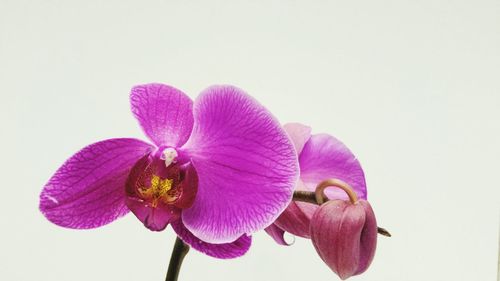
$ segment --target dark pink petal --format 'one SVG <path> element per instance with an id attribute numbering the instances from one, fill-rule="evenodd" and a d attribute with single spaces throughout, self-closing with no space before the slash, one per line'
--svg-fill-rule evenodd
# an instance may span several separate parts
<path id="1" fill-rule="evenodd" d="M 332 136 L 325 134 L 313 135 L 305 145 L 299 158 L 301 173 L 301 179 L 305 184 L 308 190 L 313 191 L 318 183 L 326 179 L 333 178 L 339 179 L 350 185 L 356 192 L 359 198 L 366 199 L 367 193 L 364 173 L 358 160 L 348 148 L 341 142 Z M 331 199 L 347 199 L 347 195 L 342 190 L 334 188 L 327 188 L 324 193 Z"/>
<path id="2" fill-rule="evenodd" d="M 104 225 L 124 215 L 129 211 L 125 204 L 125 182 L 130 171 L 135 162 L 152 150 L 152 146 L 138 139 L 110 139 L 95 143 L 84 148 L 66 161 L 56 172 L 45 186 L 40 195 L 40 209 L 47 219 L 56 224 L 64 227 L 81 229 L 94 228 Z"/>
<path id="3" fill-rule="evenodd" d="M 180 189 L 182 193 L 179 198 L 174 204 L 174 206 L 179 208 L 184 209 L 191 207 L 193 203 L 197 193 L 198 183 L 198 179 L 196 171 L 192 165 L 188 165 L 186 168 L 185 177 L 181 184 Z"/>
<path id="4" fill-rule="evenodd" d="M 291 233 L 291 234 L 305 238 L 310 238 L 309 229 L 310 220 L 314 213 L 317 208 L 317 205 L 307 203 L 292 201 L 284 211 L 280 215 L 275 222 L 276 225 L 287 232 Z M 297 190 L 304 190 L 303 184 L 301 180 L 299 180 L 296 187 Z"/>
<path id="5" fill-rule="evenodd" d="M 185 143 L 191 132 L 193 124 L 192 107 L 192 101 L 189 97 L 179 90 L 170 86 L 162 84 L 153 83 L 133 87 L 130 97 L 132 111 L 139 122 L 143 130 L 152 142 L 158 146 L 169 146 L 178 147 Z"/>
<path id="6" fill-rule="evenodd" d="M 185 225 L 194 235 L 207 242 L 216 243 L 230 242 L 245 234 L 253 233 L 266 227 L 280 214 L 290 201 L 298 173 L 297 157 L 291 141 L 276 119 L 266 109 L 240 89 L 230 86 L 214 86 L 204 91 L 195 102 L 194 107 L 195 123 L 191 137 L 183 149 L 190 156 L 198 174 L 199 183 L 197 196 L 192 207 L 183 211 L 182 217 Z"/>
<path id="7" fill-rule="evenodd" d="M 277 243 L 284 246 L 290 246 L 291 244 L 292 243 L 287 243 L 284 237 L 285 231 L 273 223 L 273 224 L 264 229 L 266 233 L 272 237 L 275 241 Z"/>
<path id="8" fill-rule="evenodd" d="M 249 249 L 251 245 L 251 237 L 246 235 L 241 236 L 235 241 L 229 243 L 217 244 L 213 244 L 205 242 L 201 240 L 192 234 L 183 224 L 181 220 L 177 220 L 171 224 L 174 230 L 184 243 L 188 244 L 193 248 L 209 256 L 221 259 L 227 259 L 239 257 L 245 254 Z"/>
<path id="9" fill-rule="evenodd" d="M 285 130 L 291 139 L 298 155 L 300 155 L 301 151 L 302 151 L 305 144 L 309 139 L 311 136 L 311 127 L 298 123 L 288 123 L 283 126 Z"/>
<path id="10" fill-rule="evenodd" d="M 168 205 L 164 204 L 160 204 L 156 207 L 152 207 L 147 204 L 142 200 L 137 198 L 129 197 L 127 199 L 127 206 L 139 220 L 143 223 L 145 227 L 153 231 L 161 231 L 165 229 L 168 224 L 180 218 L 181 209 Z"/>
<path id="11" fill-rule="evenodd" d="M 307 215 L 302 209 L 297 206 L 297 202 L 292 201 L 286 209 L 282 213 L 274 223 L 281 228 L 294 235 L 299 236 L 305 238 L 310 238 L 309 229 L 310 216 Z"/>

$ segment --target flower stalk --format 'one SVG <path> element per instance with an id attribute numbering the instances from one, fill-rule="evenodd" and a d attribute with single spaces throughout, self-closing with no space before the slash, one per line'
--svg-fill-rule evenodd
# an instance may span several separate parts
<path id="1" fill-rule="evenodd" d="M 177 281 L 182 264 L 183 261 L 186 255 L 189 251 L 190 247 L 186 244 L 178 237 L 177 236 L 174 246 L 170 260 L 168 270 L 166 276 L 165 281 Z"/>

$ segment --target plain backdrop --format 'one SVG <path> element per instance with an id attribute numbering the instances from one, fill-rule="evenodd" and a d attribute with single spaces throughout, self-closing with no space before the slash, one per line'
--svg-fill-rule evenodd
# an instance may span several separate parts
<path id="1" fill-rule="evenodd" d="M 2 185 L 0 193 L 0 280 L 163 280 L 175 236 L 171 229 L 158 233 L 149 232 L 132 214 L 100 229 L 81 231 L 60 228 L 48 222 L 38 211 L 38 197 L 42 187 L 63 161 L 83 146 L 99 140 L 115 137 L 145 138 L 129 110 L 128 94 L 132 84 L 162 82 L 180 88 L 193 98 L 208 85 L 223 83 L 232 84 L 244 89 L 272 111 L 281 122 L 299 121 L 312 126 L 315 133 L 327 132 L 344 141 L 359 158 L 365 170 L 371 202 L 380 224 L 394 233 L 392 238 L 380 237 L 376 258 L 367 273 L 351 280 L 495 280 L 497 273 L 499 214 L 500 102 L 500 4 L 499 0 L 465 1 L 428 0 L 424 1 L 124 1 L 0 0 L 0 178 Z M 308 240 L 298 238 L 292 247 L 277 246 L 264 232 L 254 234 L 254 244 L 246 256 L 233 260 L 215 260 L 193 250 L 188 254 L 179 280 L 339 280 L 319 258 Z"/>

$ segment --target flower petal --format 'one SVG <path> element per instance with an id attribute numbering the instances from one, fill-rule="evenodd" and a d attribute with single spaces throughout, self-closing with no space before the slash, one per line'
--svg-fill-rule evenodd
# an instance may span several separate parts
<path id="1" fill-rule="evenodd" d="M 283 127 L 290 137 L 293 143 L 297 153 L 299 156 L 304 146 L 311 136 L 311 127 L 298 123 L 288 123 L 283 126 Z"/>
<path id="2" fill-rule="evenodd" d="M 132 88 L 130 97 L 131 103 L 131 110 L 139 122 L 143 130 L 150 140 L 159 147 L 162 146 L 169 146 L 178 147 L 185 143 L 189 137 L 193 126 L 192 105 L 192 100 L 181 91 L 173 87 L 162 84 L 153 83 L 151 84 L 139 85 Z"/>
<path id="3" fill-rule="evenodd" d="M 348 148 L 341 142 L 332 136 L 325 134 L 318 134 L 312 136 L 305 145 L 299 158 L 301 173 L 301 180 L 303 180 L 308 190 L 313 191 L 318 183 L 326 179 L 333 178 L 339 179 L 350 185 L 356 192 L 359 198 L 363 199 L 367 199 L 367 193 L 364 173 L 358 160 Z M 328 197 L 332 199 L 347 199 L 346 193 L 339 189 L 330 188 L 324 191 Z"/>
<path id="4" fill-rule="evenodd" d="M 272 237 L 275 241 L 277 243 L 284 246 L 289 246 L 293 244 L 293 243 L 287 243 L 284 237 L 285 231 L 279 227 L 274 223 L 264 229 L 266 233 Z"/>
<path id="5" fill-rule="evenodd" d="M 309 230 L 310 224 L 310 220 L 316 210 L 318 206 L 314 204 L 292 201 L 287 207 L 274 222 L 277 226 L 285 231 L 297 236 L 305 238 L 310 238 Z M 296 190 L 305 190 L 304 183 L 300 180 L 299 180 L 296 187 Z"/>
<path id="6" fill-rule="evenodd" d="M 294 202 L 292 201 L 282 214 L 278 218 L 275 222 L 276 225 L 290 233 L 294 235 L 299 236 L 305 238 L 310 238 L 309 231 L 309 223 L 312 216 L 308 216 L 297 204 L 299 202 Z M 305 208 L 306 211 L 310 209 Z"/>
<path id="7" fill-rule="evenodd" d="M 185 169 L 186 169 L 185 177 L 181 184 L 181 187 L 179 188 L 182 192 L 178 200 L 173 205 L 179 208 L 184 209 L 191 207 L 193 203 L 196 196 L 198 185 L 198 179 L 196 171 L 192 165 L 188 165 Z"/>
<path id="8" fill-rule="evenodd" d="M 152 146 L 138 139 L 109 139 L 89 145 L 68 159 L 56 172 L 45 186 L 40 195 L 40 209 L 47 219 L 56 224 L 64 227 L 80 229 L 95 228 L 106 224 L 124 215 L 129 211 L 125 204 L 125 184 L 129 171 L 137 160 L 151 151 Z"/>
<path id="9" fill-rule="evenodd" d="M 201 240 L 195 236 L 183 225 L 182 220 L 177 220 L 171 224 L 174 230 L 184 243 L 188 244 L 193 248 L 209 256 L 221 259 L 227 259 L 239 257 L 245 254 L 249 250 L 251 243 L 251 237 L 246 235 L 242 236 L 233 242 L 220 244 L 213 244 L 205 242 Z"/>
<path id="10" fill-rule="evenodd" d="M 126 203 L 127 201 L 127 206 L 139 220 L 143 223 L 145 227 L 152 231 L 161 231 L 165 229 L 168 224 L 180 218 L 180 209 L 170 206 L 171 205 L 160 204 L 156 207 L 151 207 L 144 203 L 144 201 L 132 197 L 128 197 Z"/>
<path id="11" fill-rule="evenodd" d="M 240 89 L 230 86 L 214 86 L 204 91 L 195 102 L 194 107 L 195 123 L 191 137 L 183 150 L 189 155 L 198 174 L 199 183 L 197 196 L 192 207 L 183 211 L 182 217 L 185 225 L 193 234 L 205 241 L 213 243 L 223 243 L 233 241 L 242 235 L 255 232 L 266 227 L 280 214 L 290 201 L 298 175 L 298 166 L 296 153 L 288 136 L 275 118 L 266 109 Z"/>

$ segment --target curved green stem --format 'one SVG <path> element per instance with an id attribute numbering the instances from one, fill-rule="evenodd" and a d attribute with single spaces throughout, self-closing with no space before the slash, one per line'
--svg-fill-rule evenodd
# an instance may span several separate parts
<path id="1" fill-rule="evenodd" d="M 177 237 L 173 248 L 165 281 L 177 281 L 178 277 L 184 258 L 188 252 L 190 248 L 187 244 L 186 244 L 178 237 Z"/>

